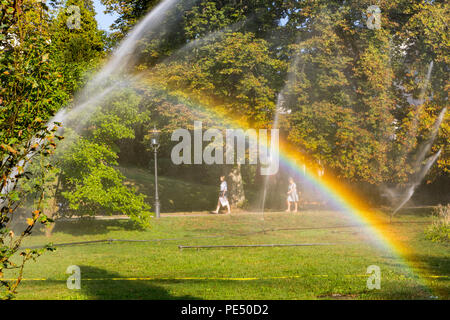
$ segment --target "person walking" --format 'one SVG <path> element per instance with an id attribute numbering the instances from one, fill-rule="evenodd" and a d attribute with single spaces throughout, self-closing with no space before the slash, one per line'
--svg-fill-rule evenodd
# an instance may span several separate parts
<path id="1" fill-rule="evenodd" d="M 294 203 L 295 207 L 294 212 L 297 212 L 298 206 L 299 197 L 298 196 L 296 185 L 292 177 L 290 177 L 289 180 L 289 184 L 287 196 L 287 208 L 286 212 L 290 212 L 291 204 L 292 203 Z"/>
<path id="2" fill-rule="evenodd" d="M 229 214 L 232 212 L 231 211 L 228 199 L 227 198 L 227 183 L 225 180 L 225 176 L 221 176 L 220 179 L 221 183 L 220 184 L 220 190 L 218 202 L 217 207 L 215 211 L 213 211 L 213 213 L 218 214 L 221 206 L 226 206 L 228 211 L 227 213 Z"/>

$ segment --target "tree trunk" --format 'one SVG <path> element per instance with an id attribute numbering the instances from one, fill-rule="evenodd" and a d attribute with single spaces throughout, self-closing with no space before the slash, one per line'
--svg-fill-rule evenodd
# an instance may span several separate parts
<path id="1" fill-rule="evenodd" d="M 242 177 L 241 172 L 241 164 L 236 164 L 238 165 L 233 166 L 228 174 L 229 188 L 229 199 L 232 207 L 236 208 L 241 207 L 245 204 L 245 196 Z"/>
<path id="2" fill-rule="evenodd" d="M 48 209 L 49 210 L 46 210 L 45 214 L 48 218 L 53 219 L 57 210 L 57 202 L 56 197 L 54 197 L 51 202 L 51 204 Z M 52 233 L 53 230 L 55 226 L 55 222 L 48 224 L 45 228 L 45 233 L 46 237 L 51 237 Z"/>
<path id="3" fill-rule="evenodd" d="M 58 190 L 60 183 L 60 177 L 58 174 L 57 178 L 57 182 L 55 188 L 54 195 L 53 193 L 53 198 L 50 202 L 48 210 L 46 210 L 45 214 L 48 218 L 52 219 L 55 217 L 58 210 L 57 195 Z M 48 224 L 45 228 L 45 233 L 46 237 L 51 237 L 53 229 L 54 229 L 56 222 L 55 222 Z"/>

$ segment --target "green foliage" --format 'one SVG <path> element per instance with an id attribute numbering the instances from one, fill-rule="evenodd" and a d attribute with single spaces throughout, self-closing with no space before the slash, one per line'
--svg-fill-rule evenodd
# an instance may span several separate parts
<path id="1" fill-rule="evenodd" d="M 128 187 L 123 184 L 124 176 L 119 173 L 116 169 L 109 165 L 114 164 L 117 156 L 105 146 L 94 143 L 80 138 L 70 150 L 68 150 L 67 157 L 62 157 L 63 169 L 67 166 L 69 170 L 63 172 L 63 186 L 64 190 L 62 194 L 69 204 L 69 209 L 73 210 L 77 210 L 77 215 L 82 216 L 86 214 L 109 214 L 120 213 L 130 216 L 132 219 L 145 225 L 149 221 L 150 213 L 144 210 L 149 210 L 149 206 L 145 203 L 143 195 L 136 195 L 134 190 Z"/>
<path id="2" fill-rule="evenodd" d="M 140 97 L 130 89 L 123 89 L 112 95 L 97 108 L 89 118 L 83 120 L 76 116 L 67 122 L 75 121 L 84 127 L 79 134 L 69 129 L 65 131 L 66 141 L 59 147 L 56 164 L 61 171 L 59 177 L 61 184 L 60 190 L 61 202 L 68 202 L 68 208 L 60 214 L 71 215 L 125 214 L 144 227 L 148 226 L 151 215 L 149 206 L 145 201 L 145 196 L 137 193 L 135 189 L 125 185 L 124 176 L 116 168 L 119 149 L 117 142 L 130 140 L 134 138 L 134 126 L 146 121 L 148 117 L 146 112 L 141 113 L 139 109 Z"/>
<path id="3" fill-rule="evenodd" d="M 434 242 L 450 242 L 450 203 L 445 206 L 440 205 L 434 209 L 433 216 L 433 220 L 431 225 L 425 232 L 426 238 Z"/>
<path id="4" fill-rule="evenodd" d="M 445 66 L 438 50 L 423 46 L 424 34 L 413 26 L 398 29 L 399 21 L 404 18 L 397 14 L 394 4 L 381 3 L 382 17 L 382 28 L 372 30 L 365 27 L 365 9 L 371 4 L 364 1 L 356 5 L 352 3 L 342 5 L 336 1 L 321 2 L 305 1 L 293 15 L 297 21 L 304 21 L 299 27 L 300 36 L 297 44 L 291 46 L 292 54 L 298 56 L 290 71 L 295 79 L 286 94 L 286 107 L 292 110 L 291 116 L 285 116 L 290 126 L 289 139 L 296 146 L 306 151 L 313 161 L 325 163 L 327 167 L 343 178 L 377 184 L 388 182 L 404 182 L 414 169 L 410 164 L 418 145 L 429 136 L 431 128 L 438 114 L 447 103 L 439 97 L 445 90 L 445 77 L 441 72 Z M 426 73 L 426 69 L 430 60 L 434 60 L 432 92 L 436 92 L 432 102 L 426 103 L 426 108 L 409 103 L 406 97 L 411 94 L 416 98 Z M 442 22 L 446 20 L 440 4 L 428 4 L 420 7 L 401 1 L 396 1 L 411 8 L 401 10 L 413 21 L 430 10 L 434 12 L 435 18 Z M 440 138 L 448 136 L 445 120 L 442 127 Z M 445 32 L 442 26 L 434 29 L 441 38 Z M 417 64 L 422 65 L 420 72 L 413 71 Z M 437 151 L 443 144 L 438 142 L 433 149 Z"/>
<path id="5" fill-rule="evenodd" d="M 52 40 L 52 44 L 58 61 L 63 69 L 62 74 L 66 88 L 73 93 L 82 83 L 86 71 L 95 66 L 104 55 L 103 48 L 103 42 L 104 38 L 103 31 L 98 30 L 92 0 L 67 0 L 65 4 L 57 9 L 56 16 L 51 26 Z M 80 20 L 80 24 L 79 28 L 68 28 L 67 24 L 69 20 L 74 13 L 66 9 L 71 6 L 76 6 L 79 8 Z"/>
<path id="6" fill-rule="evenodd" d="M 241 117 L 257 126 L 261 126 L 270 122 L 274 107 L 275 93 L 273 84 L 279 82 L 278 77 L 285 64 L 277 59 L 272 58 L 269 52 L 267 42 L 261 39 L 255 39 L 254 35 L 250 33 L 233 32 L 224 34 L 214 41 L 199 47 L 194 55 L 189 55 L 180 60 L 158 65 L 153 72 L 156 76 L 159 82 L 168 88 L 174 90 L 191 99 L 203 102 L 207 105 L 211 105 L 219 111 L 230 113 L 231 118 Z"/>
<path id="7" fill-rule="evenodd" d="M 87 13 L 83 28 L 75 35 L 68 30 L 60 14 L 58 22 L 45 1 L 19 0 L 2 0 L 0 8 L 0 160 L 0 282 L 2 289 L 0 297 L 12 299 L 21 280 L 23 268 L 26 262 L 37 258 L 44 250 L 25 250 L 19 249 L 23 239 L 30 234 L 37 223 L 47 225 L 52 221 L 44 212 L 45 202 L 52 188 L 47 175 L 56 171 L 46 158 L 54 153 L 57 140 L 63 139 L 56 133 L 59 124 L 48 126 L 47 122 L 67 101 L 79 82 L 83 70 L 87 68 L 101 48 L 98 37 L 91 35 L 96 26 L 92 11 L 89 19 Z M 31 212 L 26 219 L 26 228 L 16 236 L 10 228 L 11 219 L 18 215 L 17 208 L 25 203 L 26 199 L 33 200 L 26 210 Z M 16 281 L 3 281 L 3 270 L 17 269 Z M 11 260 L 18 252 L 23 259 L 18 265 Z M 67 1 L 74 4 L 82 3 L 79 1 Z M 35 159 L 41 160 L 30 166 Z M 50 1 L 49 5 L 53 6 L 55 1 Z M 80 43 L 86 44 L 81 50 Z M 81 10 L 87 10 L 83 4 Z"/>
<path id="8" fill-rule="evenodd" d="M 190 39 L 197 39 L 208 34 L 208 33 L 226 28 L 228 29 L 231 24 L 243 18 L 242 14 L 235 7 L 226 6 L 218 10 L 216 2 L 204 2 L 199 4 L 199 6 L 195 6 L 185 14 L 184 30 L 187 38 Z"/>
<path id="9" fill-rule="evenodd" d="M 292 110 L 290 140 L 306 149 L 318 161 L 322 161 L 342 175 L 349 179 L 376 182 L 382 181 L 387 170 L 386 162 L 388 138 L 393 134 L 393 128 L 389 125 L 394 119 L 390 112 L 394 103 L 386 90 L 391 84 L 391 74 L 387 64 L 389 60 L 387 45 L 382 39 L 376 39 L 378 35 L 360 36 L 371 38 L 370 41 L 359 40 L 359 58 L 355 65 L 355 57 L 349 54 L 348 42 L 336 30 L 336 25 L 342 25 L 345 21 L 343 12 L 332 13 L 324 9 L 319 15 L 310 18 L 309 26 L 312 30 L 312 36 L 292 47 L 297 58 L 290 71 L 295 79 L 287 90 L 285 107 Z"/>
<path id="10" fill-rule="evenodd" d="M 10 223 L 25 195 L 26 190 L 22 188 L 22 181 L 30 178 L 31 172 L 27 171 L 27 166 L 36 155 L 48 156 L 54 152 L 56 141 L 60 137 L 56 135 L 57 126 L 47 128 L 46 122 L 69 97 L 63 87 L 59 65 L 55 60 L 50 41 L 51 36 L 49 32 L 50 19 L 47 6 L 42 2 L 5 0 L 1 2 L 0 23 L 1 27 L 0 46 L 2 50 L 0 57 L 0 202 L 0 274 L 1 298 L 12 298 L 16 292 L 17 287 L 20 283 L 24 265 L 28 260 L 37 258 L 42 252 L 41 250 L 21 250 L 20 245 L 24 237 L 30 235 L 35 224 L 39 223 L 46 224 L 51 221 L 42 211 L 42 200 L 45 186 L 42 182 L 42 177 L 36 177 L 33 189 L 38 198 L 27 218 L 25 228 L 17 237 L 10 228 Z M 3 270 L 17 269 L 16 281 L 3 281 Z M 19 252 L 22 259 L 20 264 L 13 263 L 12 256 Z"/>
<path id="11" fill-rule="evenodd" d="M 415 169 L 411 164 L 418 146 L 430 135 L 431 128 L 438 114 L 447 104 L 448 79 L 445 74 L 448 63 L 448 6 L 442 2 L 411 2 L 400 0 L 379 3 L 382 13 L 382 26 L 380 30 L 367 28 L 367 9 L 371 2 L 311 1 L 298 2 L 274 1 L 215 1 L 183 2 L 174 8 L 161 23 L 166 26 L 139 45 L 142 54 L 139 69 L 153 68 L 150 76 L 171 91 L 229 114 L 254 126 L 269 126 L 273 117 L 274 107 L 288 70 L 288 86 L 283 94 L 284 102 L 283 109 L 292 111 L 281 117 L 289 142 L 304 153 L 313 167 L 319 162 L 342 178 L 374 184 L 405 181 Z M 120 14 L 118 29 L 125 30 L 156 5 L 155 1 L 134 0 L 125 3 L 115 0 L 103 1 L 110 10 L 115 10 Z M 432 177 L 448 170 L 448 116 L 446 116 L 432 151 L 443 149 Z M 429 61 L 435 61 L 430 88 L 421 93 Z M 407 96 L 417 99 L 421 97 L 434 96 L 418 107 L 410 103 Z M 160 64 L 164 57 L 172 57 Z"/>
<path id="12" fill-rule="evenodd" d="M 118 30 L 117 32 L 113 34 L 113 37 L 120 39 L 130 30 L 145 13 L 160 2 L 160 0 L 137 0 L 129 1 L 107 0 L 101 0 L 102 4 L 106 6 L 106 13 L 111 13 L 113 12 L 119 15 L 119 17 L 115 22 L 111 28 Z"/>

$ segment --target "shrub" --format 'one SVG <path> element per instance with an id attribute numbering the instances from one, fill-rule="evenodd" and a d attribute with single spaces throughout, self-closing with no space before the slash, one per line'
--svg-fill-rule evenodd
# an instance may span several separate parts
<path id="1" fill-rule="evenodd" d="M 440 205 L 434 209 L 433 214 L 433 220 L 431 225 L 426 231 L 426 238 L 435 242 L 450 242 L 450 203 L 445 206 Z"/>

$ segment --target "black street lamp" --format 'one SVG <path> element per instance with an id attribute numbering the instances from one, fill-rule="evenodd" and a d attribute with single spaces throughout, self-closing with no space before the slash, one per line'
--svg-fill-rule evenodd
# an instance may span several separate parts
<path id="1" fill-rule="evenodd" d="M 157 153 L 159 146 L 160 148 L 159 139 L 160 131 L 156 129 L 156 126 L 153 127 L 155 128 L 149 131 L 151 139 L 151 146 L 154 152 L 154 163 L 155 185 L 155 210 L 156 218 L 160 218 L 160 205 L 158 193 L 158 185 L 157 164 Z"/>

